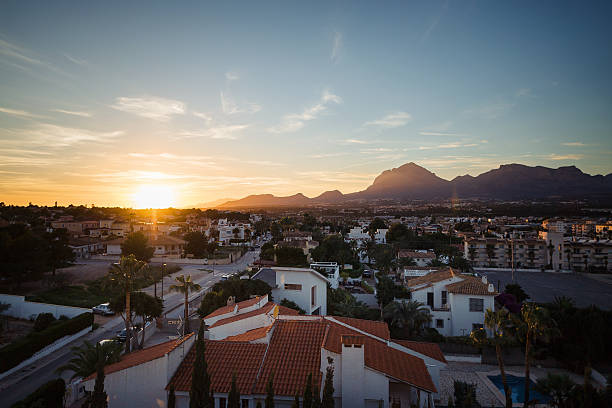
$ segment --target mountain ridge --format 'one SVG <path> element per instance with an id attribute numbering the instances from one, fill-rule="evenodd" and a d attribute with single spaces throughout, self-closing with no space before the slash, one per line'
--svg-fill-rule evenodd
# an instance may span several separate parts
<path id="1" fill-rule="evenodd" d="M 504 164 L 475 176 L 467 175 L 459 176 L 447 181 L 413 162 L 409 162 L 401 166 L 381 172 L 365 190 L 344 194 L 337 190 L 326 191 L 315 197 L 310 198 L 300 193 L 289 196 L 278 197 L 271 194 L 251 195 L 238 200 L 229 201 L 218 206 L 218 208 L 303 206 L 326 204 L 339 204 L 345 202 L 359 200 L 393 200 L 397 201 L 463 198 L 480 198 L 510 200 L 518 199 L 567 198 L 612 198 L 612 173 L 605 175 L 591 175 L 583 172 L 575 166 L 562 166 L 556 169 L 543 166 L 529 166 L 516 163 Z"/>

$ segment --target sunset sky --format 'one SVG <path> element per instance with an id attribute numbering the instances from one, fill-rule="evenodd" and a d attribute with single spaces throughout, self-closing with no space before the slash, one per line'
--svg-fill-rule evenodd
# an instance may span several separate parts
<path id="1" fill-rule="evenodd" d="M 591 174 L 612 173 L 612 2 L 507 1 L 295 2 L 146 2 L 18 1 L 0 3 L 0 201 L 16 204 L 84 204 L 134 206 L 184 206 L 259 193 L 316 195 L 336 187 L 346 194 L 367 187 L 379 172 L 413 161 L 447 179 L 468 173 L 475 175 L 508 162 L 554 167 L 574 165 Z"/>

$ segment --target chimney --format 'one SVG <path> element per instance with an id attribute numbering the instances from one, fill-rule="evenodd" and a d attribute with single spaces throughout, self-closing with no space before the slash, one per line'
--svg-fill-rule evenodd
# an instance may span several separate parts
<path id="1" fill-rule="evenodd" d="M 489 284 L 488 287 L 488 291 L 489 293 L 493 293 L 495 290 L 495 289 L 493 284 Z"/>
<path id="2" fill-rule="evenodd" d="M 482 282 L 483 284 L 487 284 L 488 282 L 487 278 L 486 276 L 482 276 Z"/>
<path id="3" fill-rule="evenodd" d="M 341 335 L 341 373 L 342 385 L 341 389 L 343 406 L 352 406 L 350 407 L 364 406 L 365 372 L 364 350 L 365 346 L 364 341 L 364 336 L 358 335 Z"/>

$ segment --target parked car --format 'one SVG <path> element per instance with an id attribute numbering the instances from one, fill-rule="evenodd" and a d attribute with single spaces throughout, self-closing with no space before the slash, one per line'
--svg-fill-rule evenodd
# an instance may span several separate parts
<path id="1" fill-rule="evenodd" d="M 127 338 L 127 331 L 125 328 L 117 332 L 116 333 L 116 340 L 120 342 L 125 342 Z M 138 327 L 134 326 L 132 326 L 132 334 L 133 336 L 134 332 L 138 330 Z"/>
<path id="2" fill-rule="evenodd" d="M 113 315 L 115 314 L 110 307 L 110 303 L 103 303 L 92 308 L 92 313 L 97 314 L 99 314 L 107 316 Z"/>

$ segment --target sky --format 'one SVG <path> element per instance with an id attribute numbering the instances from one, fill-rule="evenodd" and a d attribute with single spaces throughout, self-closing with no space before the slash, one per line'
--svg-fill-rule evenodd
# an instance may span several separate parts
<path id="1" fill-rule="evenodd" d="M 332 188 L 347 193 L 365 189 L 380 172 L 412 161 L 447 179 L 466 174 L 476 175 L 510 162 L 555 167 L 573 165 L 590 174 L 609 174 L 612 167 L 612 2 L 518 1 L 281 2 L 159 2 L 7 1 L 0 2 L 0 201 L 13 204 L 86 204 L 141 207 L 173 206 L 186 207 L 217 200 L 262 193 L 315 196 Z"/>

